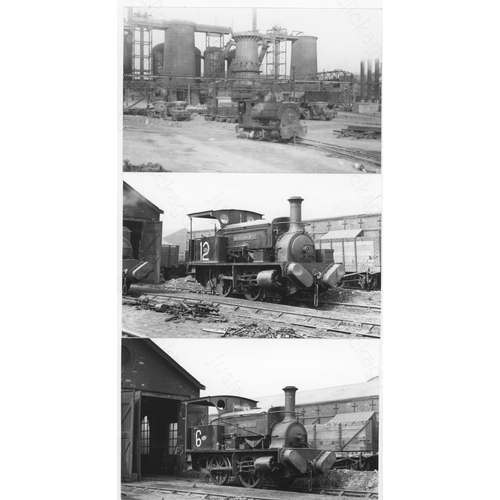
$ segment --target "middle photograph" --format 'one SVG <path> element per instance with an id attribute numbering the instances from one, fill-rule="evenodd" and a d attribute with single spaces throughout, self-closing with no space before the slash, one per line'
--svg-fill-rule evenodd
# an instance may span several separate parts
<path id="1" fill-rule="evenodd" d="M 379 338 L 381 319 L 381 239 L 382 215 L 381 176 L 345 175 L 216 174 L 124 173 L 123 180 L 122 330 L 129 335 L 176 338 Z"/>

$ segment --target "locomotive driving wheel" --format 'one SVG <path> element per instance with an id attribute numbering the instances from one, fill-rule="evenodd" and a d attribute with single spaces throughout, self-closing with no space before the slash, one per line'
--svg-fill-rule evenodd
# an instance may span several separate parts
<path id="1" fill-rule="evenodd" d="M 243 486 L 249 488 L 258 488 L 262 483 L 264 478 L 264 474 L 254 471 L 254 458 L 246 456 L 240 463 L 240 468 L 242 469 L 239 474 L 239 479 Z"/>
<path id="2" fill-rule="evenodd" d="M 233 291 L 233 287 L 232 276 L 228 273 L 221 273 L 217 279 L 216 290 L 219 295 L 227 297 L 231 295 Z"/>
<path id="3" fill-rule="evenodd" d="M 230 467 L 231 465 L 228 457 L 220 456 L 215 456 L 210 458 L 208 465 L 208 468 L 210 472 L 210 477 L 215 484 L 220 485 L 224 485 L 228 483 L 230 479 L 230 470 L 216 470 L 220 468 Z"/>
<path id="4" fill-rule="evenodd" d="M 263 289 L 257 286 L 255 287 L 251 287 L 244 290 L 244 295 L 247 300 L 253 301 L 257 301 L 262 299 L 264 295 L 264 293 Z"/>

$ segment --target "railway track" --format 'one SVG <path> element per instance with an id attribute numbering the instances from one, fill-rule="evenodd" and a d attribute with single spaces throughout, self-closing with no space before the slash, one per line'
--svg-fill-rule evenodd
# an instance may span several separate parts
<path id="1" fill-rule="evenodd" d="M 326 306 L 331 305 L 348 308 L 355 308 L 373 310 L 377 311 L 381 310 L 381 306 L 370 304 L 359 304 L 342 302 L 330 301 L 324 301 L 320 300 L 317 304 Z M 189 293 L 196 295 L 207 295 L 211 297 L 218 296 L 207 290 L 195 290 L 190 288 L 174 287 L 164 287 L 161 293 L 166 292 L 170 292 L 174 293 L 178 292 Z M 298 303 L 309 304 L 313 305 L 313 300 L 304 299 L 300 299 L 290 298 L 289 303 L 291 304 Z"/>
<path id="2" fill-rule="evenodd" d="M 351 308 L 356 307 L 360 309 L 367 309 L 380 310 L 382 306 L 378 306 L 371 304 L 353 304 L 349 302 L 338 302 L 327 300 L 321 300 L 317 302 L 320 305 L 329 306 L 329 305 L 345 307 Z M 164 287 L 161 292 L 178 292 L 191 293 L 197 295 L 208 295 L 212 297 L 215 295 L 208 290 L 195 290 L 191 288 L 173 287 Z M 292 304 L 298 303 L 305 304 L 314 304 L 314 300 L 302 299 L 297 299 L 292 297 L 288 300 Z M 368 290 L 364 290 L 368 292 Z"/>
<path id="3" fill-rule="evenodd" d="M 204 490 L 197 487 L 172 488 L 161 486 L 143 486 L 128 484 L 122 484 L 122 491 L 133 493 L 145 494 L 152 493 L 164 494 L 169 493 L 173 495 L 186 496 L 191 498 L 216 499 L 229 499 L 233 500 L 237 498 L 240 500 L 276 500 L 276 496 L 265 496 L 265 491 L 283 491 L 272 488 L 265 488 L 257 490 L 251 490 L 245 489 L 243 494 L 231 492 L 225 493 L 221 493 L 216 491 Z M 311 495 L 318 494 L 335 497 L 348 498 L 355 498 L 378 499 L 378 493 L 369 491 L 315 488 L 310 491 L 305 488 L 290 488 L 287 492 L 298 493 L 306 493 Z"/>
<path id="4" fill-rule="evenodd" d="M 150 486 L 139 486 L 124 484 L 122 484 L 122 493 L 124 490 L 133 493 L 158 493 L 162 494 L 169 493 L 173 495 L 186 496 L 190 498 L 200 498 L 208 500 L 211 499 L 229 499 L 234 500 L 236 497 L 234 493 L 220 493 L 200 490 L 198 487 L 194 488 L 173 488 Z M 250 494 L 248 495 L 237 495 L 237 498 L 243 500 L 277 500 L 273 497 L 258 496 Z"/>
<path id="5" fill-rule="evenodd" d="M 354 148 L 348 148 L 306 138 L 304 139 L 296 139 L 294 144 L 316 149 L 330 153 L 335 156 L 357 161 L 363 161 L 379 167 L 381 166 L 381 152 L 375 151 L 370 151 Z"/>
<path id="6" fill-rule="evenodd" d="M 369 310 L 369 319 L 355 319 L 346 314 L 340 314 L 336 311 L 337 317 L 332 317 L 331 312 L 302 310 L 289 306 L 258 302 L 250 302 L 245 299 L 211 296 L 209 301 L 219 305 L 219 311 L 253 320 L 266 320 L 312 330 L 319 329 L 328 332 L 346 335 L 356 335 L 373 338 L 380 338 L 380 319 L 377 310 Z M 170 293 L 162 292 L 153 294 L 142 294 L 153 302 L 170 304 L 187 301 L 190 303 L 203 301 L 203 299 L 195 299 L 191 293 Z"/>

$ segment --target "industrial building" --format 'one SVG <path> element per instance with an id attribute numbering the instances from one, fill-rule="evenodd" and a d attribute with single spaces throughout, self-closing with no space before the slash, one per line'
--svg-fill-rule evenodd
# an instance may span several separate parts
<path id="1" fill-rule="evenodd" d="M 189 20 L 159 20 L 128 7 L 124 28 L 123 68 L 125 109 L 129 109 L 135 105 L 148 106 L 151 101 L 160 98 L 166 101 L 185 101 L 192 105 L 204 104 L 214 106 L 228 98 L 237 99 L 271 91 L 281 100 L 299 101 L 305 93 L 321 93 L 321 100 L 327 99 L 347 110 L 352 110 L 355 102 L 370 103 L 363 107 L 358 105 L 357 112 L 375 112 L 379 110 L 381 99 L 381 66 L 378 58 L 371 62 L 360 61 L 360 77 L 356 78 L 352 73 L 339 69 L 318 71 L 318 36 L 275 26 L 262 32 L 257 29 L 257 14 L 254 8 L 251 30 L 234 32 L 230 27 L 198 24 Z M 198 48 L 195 43 L 197 33 L 205 35 L 204 45 Z M 163 42 L 153 45 L 153 33 L 162 32 Z"/>
<path id="2" fill-rule="evenodd" d="M 165 212 L 124 181 L 123 184 L 123 229 L 124 239 L 130 243 L 132 255 L 128 256 L 130 263 L 136 263 L 143 260 L 150 262 L 154 267 L 153 272 L 142 281 L 146 283 L 159 283 L 160 279 L 160 274 L 162 250 L 162 223 L 159 216 Z M 128 267 L 125 260 L 124 261 L 124 267 Z"/>
<path id="3" fill-rule="evenodd" d="M 205 387 L 160 348 L 150 338 L 122 338 L 121 355 L 121 476 L 123 481 L 139 481 L 143 474 L 171 474 L 178 473 L 179 460 L 178 456 L 181 451 L 177 445 L 183 441 L 181 418 L 181 401 L 197 398 Z"/>

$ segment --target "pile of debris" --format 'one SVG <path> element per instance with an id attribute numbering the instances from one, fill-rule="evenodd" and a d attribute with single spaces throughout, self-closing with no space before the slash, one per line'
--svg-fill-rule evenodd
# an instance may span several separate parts
<path id="1" fill-rule="evenodd" d="M 186 300 L 184 301 L 175 303 L 167 306 L 166 312 L 167 312 L 166 322 L 172 321 L 176 323 L 191 320 L 199 323 L 203 321 L 206 322 L 227 322 L 226 318 L 219 313 L 219 305 L 211 302 L 201 301 L 202 302 Z"/>
<path id="2" fill-rule="evenodd" d="M 143 163 L 139 165 L 134 165 L 126 158 L 123 162 L 123 171 L 126 172 L 169 172 L 163 168 L 161 164 L 157 163 L 148 162 L 147 164 Z"/>
<path id="3" fill-rule="evenodd" d="M 206 293 L 207 289 L 190 276 L 178 278 L 168 280 L 165 284 L 164 289 L 178 290 L 176 291 L 189 290 L 190 292 L 201 293 Z"/>
<path id="4" fill-rule="evenodd" d="M 168 322 L 172 321 L 176 323 L 185 321 L 186 319 L 198 322 L 227 322 L 226 318 L 219 313 L 219 305 L 211 302 L 204 301 L 186 300 L 172 304 L 168 304 L 160 301 L 151 300 L 146 296 L 141 296 L 137 299 L 128 299 L 124 298 L 121 302 L 125 305 L 133 305 L 138 310 L 148 310 L 167 314 L 165 321 Z"/>
<path id="5" fill-rule="evenodd" d="M 202 329 L 202 331 L 221 334 L 221 338 L 235 337 L 258 338 L 266 339 L 273 338 L 308 338 L 311 336 L 306 333 L 301 332 L 291 327 L 287 327 L 273 328 L 267 325 L 263 325 L 256 322 L 238 322 L 235 323 L 239 326 L 231 326 L 222 330 Z"/>
<path id="6" fill-rule="evenodd" d="M 377 491 L 378 485 L 378 471 L 360 471 L 336 469 L 332 469 L 324 474 L 316 478 L 314 486 L 319 488 L 332 489 L 352 490 L 373 491 Z"/>
<path id="7" fill-rule="evenodd" d="M 353 125 L 338 131 L 334 131 L 337 135 L 338 138 L 366 139 L 374 139 L 381 140 L 381 127 L 371 126 L 357 126 Z"/>

